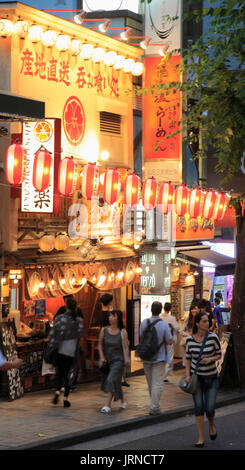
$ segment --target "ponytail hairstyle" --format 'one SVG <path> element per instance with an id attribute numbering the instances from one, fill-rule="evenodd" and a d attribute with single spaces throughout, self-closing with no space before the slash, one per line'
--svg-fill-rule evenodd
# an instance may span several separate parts
<path id="1" fill-rule="evenodd" d="M 208 318 L 208 313 L 206 312 L 199 312 L 194 318 L 194 322 L 193 327 L 192 334 L 196 334 L 198 330 L 197 323 L 199 323 L 201 319 L 203 316 L 207 316 Z"/>
<path id="2" fill-rule="evenodd" d="M 75 299 L 68 299 L 67 302 L 67 307 L 69 311 L 70 312 L 71 312 L 73 319 L 76 319 L 78 314 L 77 307 L 77 303 Z"/>

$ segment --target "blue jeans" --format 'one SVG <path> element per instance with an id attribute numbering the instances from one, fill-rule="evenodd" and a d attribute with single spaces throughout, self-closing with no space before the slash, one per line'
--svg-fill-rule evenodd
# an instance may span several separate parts
<path id="1" fill-rule="evenodd" d="M 198 388 L 196 393 L 193 397 L 195 408 L 195 416 L 203 416 L 206 411 L 207 418 L 214 417 L 215 411 L 216 397 L 219 386 L 219 381 L 217 376 L 213 377 L 202 377 L 198 376 Z"/>

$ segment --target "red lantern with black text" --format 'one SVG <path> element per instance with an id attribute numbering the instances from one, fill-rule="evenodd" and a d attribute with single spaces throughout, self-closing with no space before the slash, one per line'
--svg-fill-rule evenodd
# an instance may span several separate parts
<path id="1" fill-rule="evenodd" d="M 205 196 L 203 208 L 202 215 L 205 219 L 211 219 L 213 216 L 214 208 L 216 200 L 216 193 L 213 191 L 208 191 Z"/>
<path id="2" fill-rule="evenodd" d="M 139 177 L 135 174 L 130 174 L 125 178 L 124 185 L 124 204 L 125 204 L 132 208 L 136 206 L 139 202 L 141 185 L 141 181 Z"/>
<path id="3" fill-rule="evenodd" d="M 6 176 L 7 180 L 10 184 L 17 185 L 21 185 L 25 178 L 26 154 L 26 150 L 20 143 L 16 143 L 11 145 L 7 148 L 6 159 Z"/>
<path id="4" fill-rule="evenodd" d="M 99 167 L 94 163 L 87 163 L 83 168 L 81 187 L 82 196 L 88 200 L 91 200 L 92 197 L 98 196 L 99 188 Z"/>
<path id="5" fill-rule="evenodd" d="M 167 214 L 169 210 L 169 205 L 172 205 L 173 203 L 174 188 L 172 184 L 168 182 L 165 182 L 160 185 L 160 187 L 158 199 L 158 207 L 159 211 L 163 214 Z"/>
<path id="6" fill-rule="evenodd" d="M 228 204 L 228 197 L 223 193 L 218 193 L 214 207 L 213 216 L 214 220 L 219 221 L 217 220 L 222 220 L 225 214 L 226 209 Z"/>
<path id="7" fill-rule="evenodd" d="M 201 190 L 198 188 L 194 188 L 196 189 L 192 189 L 190 193 L 189 206 L 189 213 L 192 218 L 197 218 L 200 214 L 201 195 Z"/>
<path id="8" fill-rule="evenodd" d="M 179 216 L 183 216 L 186 214 L 188 205 L 188 189 L 185 185 L 181 185 L 175 189 L 175 210 L 177 215 Z"/>
<path id="9" fill-rule="evenodd" d="M 65 196 L 69 196 L 69 195 L 73 194 L 76 188 L 77 180 L 77 165 L 76 161 L 72 158 L 66 157 L 61 161 L 59 165 L 58 178 L 58 189 L 59 193 Z"/>
<path id="10" fill-rule="evenodd" d="M 121 186 L 121 178 L 120 174 L 117 170 L 113 169 L 108 169 L 105 173 L 104 179 L 103 198 L 106 203 L 111 204 L 115 203 L 117 201 L 119 194 Z"/>
<path id="11" fill-rule="evenodd" d="M 156 206 L 157 200 L 157 190 L 158 184 L 155 178 L 154 177 L 151 177 L 147 178 L 143 185 L 142 196 L 142 203 L 146 210 L 150 210 L 154 208 Z"/>
<path id="12" fill-rule="evenodd" d="M 33 170 L 33 175 L 32 179 L 33 185 L 37 191 L 41 192 L 47 189 L 50 185 L 53 160 L 51 154 L 45 149 L 40 149 L 35 155 L 34 159 Z"/>

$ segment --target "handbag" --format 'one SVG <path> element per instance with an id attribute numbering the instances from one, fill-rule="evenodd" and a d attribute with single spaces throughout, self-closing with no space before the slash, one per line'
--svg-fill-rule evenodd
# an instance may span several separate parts
<path id="1" fill-rule="evenodd" d="M 191 394 L 195 394 L 197 391 L 198 382 L 197 371 L 206 342 L 209 333 L 207 333 L 203 341 L 198 358 L 195 369 L 191 377 L 191 381 L 189 382 L 186 381 L 186 374 L 184 374 L 181 378 L 179 382 L 179 386 L 181 390 L 187 393 Z"/>
<path id="2" fill-rule="evenodd" d="M 51 349 L 47 348 L 47 349 L 44 353 L 44 359 L 46 363 L 51 364 L 54 366 L 57 366 L 57 362 L 58 350 L 57 348 L 53 349 Z"/>

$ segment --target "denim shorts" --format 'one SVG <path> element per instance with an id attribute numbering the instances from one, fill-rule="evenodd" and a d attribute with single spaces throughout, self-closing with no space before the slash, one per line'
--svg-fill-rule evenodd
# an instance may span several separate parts
<path id="1" fill-rule="evenodd" d="M 207 417 L 213 417 L 215 413 L 216 396 L 219 386 L 219 381 L 217 375 L 209 377 L 204 377 L 198 376 L 198 386 L 196 394 L 193 397 L 195 408 L 195 416 L 204 416 L 205 412 Z"/>

